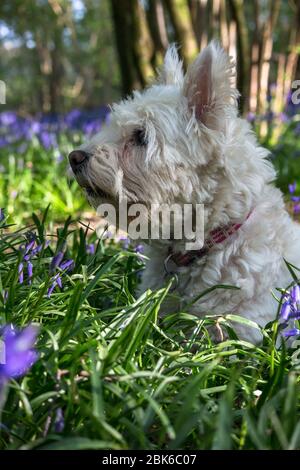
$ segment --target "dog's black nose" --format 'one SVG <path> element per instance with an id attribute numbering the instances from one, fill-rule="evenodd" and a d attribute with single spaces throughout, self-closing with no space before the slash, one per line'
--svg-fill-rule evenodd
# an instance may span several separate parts
<path id="1" fill-rule="evenodd" d="M 88 154 L 85 152 L 81 150 L 73 150 L 69 155 L 69 161 L 72 168 L 74 172 L 78 170 L 83 163 L 88 159 Z"/>

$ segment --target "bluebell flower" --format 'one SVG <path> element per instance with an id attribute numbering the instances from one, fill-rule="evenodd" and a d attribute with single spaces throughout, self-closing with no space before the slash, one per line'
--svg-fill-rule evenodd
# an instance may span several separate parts
<path id="1" fill-rule="evenodd" d="M 41 133 L 40 131 L 39 138 L 41 143 L 46 150 L 49 150 L 50 148 L 57 147 L 57 139 L 55 134 L 47 131 L 42 131 Z"/>
<path id="2" fill-rule="evenodd" d="M 296 336 L 300 335 L 300 330 L 296 328 L 292 328 L 292 329 L 285 331 L 282 333 L 284 337 L 289 337 Z"/>
<path id="3" fill-rule="evenodd" d="M 33 275 L 33 265 L 29 260 L 27 264 L 27 269 L 29 282 L 31 282 L 31 279 Z"/>
<path id="4" fill-rule="evenodd" d="M 56 274 L 52 280 L 51 286 L 48 289 L 47 294 L 47 296 L 49 299 L 54 290 L 56 286 L 62 288 L 62 283 L 60 273 Z"/>
<path id="5" fill-rule="evenodd" d="M 137 245 L 134 249 L 135 252 L 141 254 L 145 253 L 144 252 L 144 246 L 142 244 L 138 244 L 140 245 Z"/>
<path id="6" fill-rule="evenodd" d="M 300 214 L 300 204 L 294 204 L 293 211 L 294 215 L 296 215 Z"/>
<path id="7" fill-rule="evenodd" d="M 87 244 L 86 247 L 86 253 L 91 255 L 95 254 L 95 244 L 93 243 L 89 244 Z"/>
<path id="8" fill-rule="evenodd" d="M 50 266 L 50 271 L 54 271 L 60 264 L 61 263 L 64 256 L 64 253 L 62 251 L 58 251 L 57 253 L 52 259 Z"/>
<path id="9" fill-rule="evenodd" d="M 61 275 L 59 274 L 57 274 L 55 280 L 56 284 L 61 288 L 62 288 L 62 284 Z"/>
<path id="10" fill-rule="evenodd" d="M 26 242 L 25 249 L 25 255 L 26 255 L 31 251 L 35 244 L 35 235 L 27 244 Z"/>
<path id="11" fill-rule="evenodd" d="M 121 242 L 122 247 L 125 251 L 126 250 L 129 248 L 130 244 L 130 239 L 127 237 L 122 235 L 120 236 L 118 241 Z"/>
<path id="12" fill-rule="evenodd" d="M 25 375 L 29 368 L 38 360 L 38 354 L 34 349 L 39 329 L 37 326 L 33 325 L 28 326 L 22 330 L 18 330 L 12 325 L 7 325 L 2 330 L 1 338 L 4 345 L 4 364 L 0 364 L 0 378 L 7 380 Z"/>
<path id="13" fill-rule="evenodd" d="M 299 303 L 299 307 L 300 305 L 300 287 L 297 283 L 297 285 L 293 286 L 291 290 L 291 294 L 290 295 L 293 303 Z"/>
<path id="14" fill-rule="evenodd" d="M 57 284 L 56 281 L 53 281 L 51 285 L 48 289 L 47 294 L 47 296 L 49 299 L 54 290 Z"/>
<path id="15" fill-rule="evenodd" d="M 22 284 L 24 280 L 23 264 L 22 261 L 20 264 L 19 262 L 18 271 L 19 279 L 19 283 Z"/>
<path id="16" fill-rule="evenodd" d="M 287 327 L 289 322 L 292 321 L 294 322 L 294 325 L 292 329 L 283 331 L 282 333 L 284 337 L 294 336 L 298 334 L 297 332 L 299 331 L 295 324 L 296 320 L 300 320 L 300 287 L 297 283 L 296 285 L 292 286 L 290 290 L 284 294 L 284 301 L 281 307 L 280 314 L 280 318 L 283 322 L 281 326 L 283 329 Z"/>
<path id="17" fill-rule="evenodd" d="M 282 123 L 286 123 L 290 121 L 290 118 L 286 113 L 282 112 L 279 114 L 279 118 Z"/>
<path id="18" fill-rule="evenodd" d="M 296 190 L 296 182 L 293 183 L 288 185 L 288 187 L 290 194 L 294 194 Z"/>
<path id="19" fill-rule="evenodd" d="M 61 433 L 64 429 L 65 424 L 63 412 L 61 408 L 58 408 L 56 411 L 55 421 L 54 422 L 54 429 L 56 433 Z"/>
<path id="20" fill-rule="evenodd" d="M 66 271 L 70 271 L 74 265 L 74 261 L 71 259 L 67 260 L 66 260 L 60 264 L 59 268 L 62 270 Z"/>
<path id="21" fill-rule="evenodd" d="M 50 267 L 50 271 L 53 271 L 58 268 L 62 270 L 63 271 L 67 272 L 72 270 L 74 266 L 74 261 L 71 259 L 63 261 L 64 253 L 60 250 L 53 258 Z M 53 292 L 56 286 L 57 286 L 62 289 L 63 285 L 62 282 L 62 278 L 60 273 L 56 273 L 52 279 L 51 285 L 48 289 L 47 293 L 47 297 L 49 298 Z"/>
<path id="22" fill-rule="evenodd" d="M 256 116 L 253 112 L 249 112 L 247 115 L 247 117 L 246 117 L 249 122 L 254 122 L 256 117 Z"/>
<path id="23" fill-rule="evenodd" d="M 27 241 L 25 245 L 21 245 L 19 249 L 22 253 L 22 260 L 18 267 L 19 275 L 19 282 L 22 283 L 24 282 L 24 268 L 27 264 L 27 274 L 29 282 L 31 284 L 31 279 L 33 275 L 33 265 L 31 259 L 35 256 L 42 250 L 43 246 L 46 246 L 48 242 L 36 246 L 36 237 L 35 233 L 29 232 L 26 235 L 28 241 Z"/>
<path id="24" fill-rule="evenodd" d="M 291 312 L 291 305 L 289 301 L 285 301 L 287 302 L 284 302 L 281 308 L 281 316 L 283 320 L 288 320 Z"/>
<path id="25" fill-rule="evenodd" d="M 31 251 L 32 256 L 35 256 L 42 251 L 43 247 L 45 249 L 49 246 L 50 242 L 51 241 L 47 240 L 41 244 L 37 245 L 36 247 L 32 249 L 32 253 Z"/>

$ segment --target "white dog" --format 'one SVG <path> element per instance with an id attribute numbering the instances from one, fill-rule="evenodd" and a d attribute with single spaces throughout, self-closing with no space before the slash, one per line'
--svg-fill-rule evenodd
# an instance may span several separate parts
<path id="1" fill-rule="evenodd" d="M 175 48 L 169 48 L 158 81 L 143 92 L 134 92 L 133 97 L 113 106 L 110 126 L 106 127 L 88 143 L 70 154 L 69 159 L 77 181 L 86 191 L 88 199 L 96 207 L 103 201 L 116 203 L 119 198 L 126 198 L 130 203 L 139 202 L 149 206 L 154 203 L 205 204 L 205 244 L 201 251 L 185 252 L 185 240 L 151 240 L 146 253 L 149 257 L 142 283 L 142 290 L 164 286 L 169 262 L 177 271 L 179 282 L 177 289 L 180 299 L 189 302 L 207 288 L 220 284 L 238 286 L 238 290 L 215 289 L 193 305 L 192 310 L 196 315 L 233 313 L 254 321 L 262 326 L 275 318 L 278 305 L 270 292 L 277 287 L 285 287 L 292 280 L 283 259 L 300 266 L 300 228 L 286 212 L 281 192 L 274 186 L 275 172 L 268 158 L 268 151 L 259 145 L 248 123 L 238 116 L 237 105 L 238 91 L 230 85 L 235 72 L 234 65 L 224 51 L 214 42 L 201 52 L 184 76 Z M 239 337 L 255 342 L 261 338 L 258 330 L 233 323 Z"/>

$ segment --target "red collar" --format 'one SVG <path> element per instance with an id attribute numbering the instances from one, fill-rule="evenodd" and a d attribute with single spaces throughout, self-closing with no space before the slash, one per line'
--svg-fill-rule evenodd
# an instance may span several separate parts
<path id="1" fill-rule="evenodd" d="M 212 247 L 218 244 L 222 243 L 230 237 L 240 229 L 242 225 L 246 222 L 252 213 L 252 209 L 247 216 L 244 222 L 240 223 L 232 224 L 212 230 L 209 235 L 209 237 L 205 239 L 203 246 L 200 250 L 189 251 L 184 253 L 178 252 L 174 252 L 171 247 L 170 247 L 168 256 L 165 261 L 165 268 L 168 273 L 170 273 L 167 265 L 170 260 L 174 262 L 178 267 L 189 266 L 194 260 L 199 259 L 206 255 Z"/>

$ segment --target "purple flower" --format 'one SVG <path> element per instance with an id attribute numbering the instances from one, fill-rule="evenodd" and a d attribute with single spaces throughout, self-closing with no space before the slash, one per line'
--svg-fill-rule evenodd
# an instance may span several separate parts
<path id="1" fill-rule="evenodd" d="M 18 330 L 12 325 L 6 325 L 2 331 L 2 338 L 4 350 L 4 364 L 0 363 L 0 377 L 5 380 L 19 377 L 25 374 L 29 369 L 38 359 L 38 355 L 34 348 L 39 329 L 37 326 L 33 325 L 28 326 L 22 330 Z"/>
<path id="2" fill-rule="evenodd" d="M 288 187 L 290 194 L 294 194 L 296 190 L 296 182 L 292 183 L 294 184 L 289 184 Z"/>
<path id="3" fill-rule="evenodd" d="M 47 296 L 49 299 L 54 290 L 56 286 L 60 287 L 60 288 L 64 287 L 62 286 L 62 282 L 60 274 L 59 273 L 55 275 L 52 281 L 52 283 L 47 292 Z"/>
<path id="4" fill-rule="evenodd" d="M 290 118 L 289 117 L 286 113 L 283 112 L 279 114 L 279 118 L 282 123 L 286 123 L 289 122 Z"/>
<path id="5" fill-rule="evenodd" d="M 21 262 L 18 267 L 19 281 L 20 284 L 22 284 L 24 280 L 23 264 L 22 262 Z"/>
<path id="6" fill-rule="evenodd" d="M 95 244 L 93 243 L 89 244 L 87 244 L 86 247 L 86 253 L 91 255 L 95 254 Z"/>
<path id="7" fill-rule="evenodd" d="M 31 129 L 32 134 L 38 134 L 41 130 L 41 124 L 39 122 L 35 121 L 36 122 L 32 122 Z"/>
<path id="8" fill-rule="evenodd" d="M 292 287 L 290 297 L 291 295 L 292 302 L 300 304 L 300 287 L 298 284 Z"/>
<path id="9" fill-rule="evenodd" d="M 294 285 L 286 295 L 285 293 L 284 300 L 285 300 L 281 308 L 280 317 L 285 321 L 287 321 L 291 319 L 300 319 L 300 289 L 299 285 Z"/>
<path id="10" fill-rule="evenodd" d="M 54 289 L 56 286 L 56 281 L 54 281 L 48 289 L 47 293 L 47 297 L 50 298 L 51 294 L 53 293 Z"/>
<path id="11" fill-rule="evenodd" d="M 42 244 L 38 245 L 32 250 L 31 255 L 34 256 L 41 252 L 44 246 L 45 249 L 49 246 L 50 242 L 48 239 L 47 241 L 46 241 Z"/>
<path id="12" fill-rule="evenodd" d="M 42 131 L 39 135 L 40 141 L 43 146 L 46 150 L 48 150 L 53 147 L 57 147 L 57 139 L 55 134 L 54 133 L 50 133 L 46 131 Z"/>
<path id="13" fill-rule="evenodd" d="M 119 242 L 121 242 L 122 246 L 123 249 L 126 250 L 129 248 L 130 244 L 130 239 L 128 237 L 121 235 L 119 238 Z"/>
<path id="14" fill-rule="evenodd" d="M 59 407 L 56 411 L 56 414 L 54 424 L 54 428 L 56 433 L 61 433 L 64 429 L 65 423 L 62 409 L 60 408 Z"/>
<path id="15" fill-rule="evenodd" d="M 288 320 L 289 316 L 291 312 L 291 306 L 289 302 L 290 301 L 285 301 L 287 302 L 284 302 L 281 308 L 281 310 L 280 314 L 283 320 Z"/>
<path id="16" fill-rule="evenodd" d="M 281 334 L 286 337 L 290 337 L 300 335 L 300 330 L 296 328 L 292 328 L 292 329 L 286 331 Z"/>
<path id="17" fill-rule="evenodd" d="M 32 240 L 28 242 L 25 246 L 25 255 L 27 255 L 32 249 L 35 243 L 35 238 L 32 239 Z"/>
<path id="18" fill-rule="evenodd" d="M 291 199 L 293 202 L 300 202 L 300 196 L 292 196 Z"/>
<path id="19" fill-rule="evenodd" d="M 62 287 L 62 283 L 61 276 L 59 275 L 57 275 L 56 279 L 56 283 L 61 289 Z"/>
<path id="20" fill-rule="evenodd" d="M 144 246 L 141 244 L 140 244 L 136 246 L 134 250 L 135 252 L 139 254 L 143 254 L 144 252 Z"/>
<path id="21" fill-rule="evenodd" d="M 59 265 L 61 266 L 59 266 L 61 270 L 64 270 L 69 271 L 73 268 L 74 262 L 71 258 L 70 260 L 66 260 Z"/>
<path id="22" fill-rule="evenodd" d="M 3 208 L 0 208 L 0 222 L 1 222 L 5 219 L 4 210 Z"/>
<path id="23" fill-rule="evenodd" d="M 28 278 L 31 279 L 33 275 L 33 265 L 29 260 L 27 266 Z"/>
<path id="24" fill-rule="evenodd" d="M 50 266 L 50 271 L 54 271 L 60 264 L 61 263 L 64 256 L 64 253 L 61 251 L 59 251 L 52 259 Z"/>
<path id="25" fill-rule="evenodd" d="M 62 260 L 64 256 L 64 252 L 60 251 L 53 257 L 50 267 L 50 271 L 54 271 L 57 267 L 64 271 L 69 271 L 73 269 L 74 265 L 74 261 L 71 259 L 63 261 Z M 58 273 L 52 278 L 52 283 L 48 290 L 47 294 L 48 298 L 50 297 L 54 290 L 56 286 L 60 287 L 61 288 L 63 287 L 61 275 L 62 274 Z"/>
<path id="26" fill-rule="evenodd" d="M 284 302 L 282 305 L 280 313 L 280 317 L 283 321 L 280 327 L 284 329 L 288 326 L 288 322 L 293 321 L 294 325 L 290 330 L 284 331 L 282 333 L 284 337 L 288 337 L 292 336 L 299 335 L 300 331 L 296 326 L 295 321 L 300 319 L 300 287 L 297 283 L 284 295 Z"/>
<path id="27" fill-rule="evenodd" d="M 250 122 L 254 122 L 256 117 L 256 116 L 253 112 L 249 112 L 247 115 L 247 120 Z"/>
<path id="28" fill-rule="evenodd" d="M 295 204 L 293 208 L 294 215 L 296 215 L 300 214 L 300 204 Z"/>

